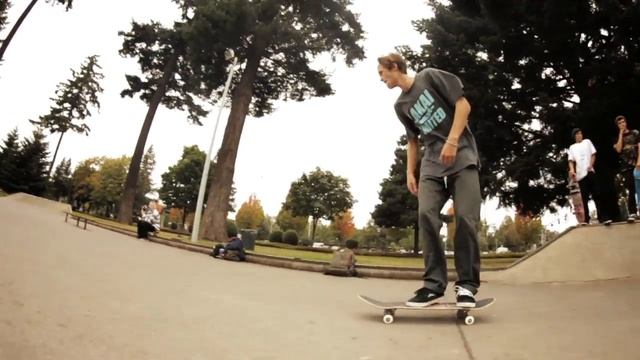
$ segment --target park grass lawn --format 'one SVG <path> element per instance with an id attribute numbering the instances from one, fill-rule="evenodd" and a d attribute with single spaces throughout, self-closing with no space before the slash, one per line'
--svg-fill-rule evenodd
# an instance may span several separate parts
<path id="1" fill-rule="evenodd" d="M 281 247 L 263 246 L 257 243 L 254 251 L 248 251 L 249 253 L 295 259 L 328 262 L 332 259 L 332 253 L 327 253 L 291 248 Z M 422 269 L 424 265 L 422 257 L 398 257 L 374 255 L 357 255 L 358 264 L 365 265 L 380 266 L 403 267 Z M 216 243 L 208 240 L 199 240 L 195 242 L 191 241 L 189 236 L 163 231 L 159 231 L 158 237 L 165 240 L 183 242 L 181 243 L 203 246 L 209 248 L 213 248 Z M 137 229 L 135 225 L 128 225 L 119 223 L 115 221 L 101 218 L 81 213 L 74 212 L 74 214 L 109 228 L 122 230 L 135 233 Z M 482 269 L 498 269 L 507 267 L 518 258 L 482 258 Z M 447 260 L 449 269 L 454 269 L 454 263 L 452 258 L 448 258 Z"/>

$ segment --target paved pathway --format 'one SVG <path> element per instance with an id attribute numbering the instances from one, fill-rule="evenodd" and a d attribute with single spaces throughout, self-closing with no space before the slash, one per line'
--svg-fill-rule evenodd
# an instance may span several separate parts
<path id="1" fill-rule="evenodd" d="M 361 293 L 388 300 L 405 299 L 419 284 L 414 281 L 340 278 L 244 263 L 225 262 L 202 255 L 142 241 L 91 226 L 85 231 L 65 222 L 58 211 L 4 198 L 0 203 L 0 359 L 83 359 L 413 359 L 628 359 L 637 357 L 637 339 L 640 334 L 640 318 L 634 305 L 640 298 L 640 280 L 634 279 L 600 282 L 547 285 L 510 285 L 490 283 L 484 285 L 479 295 L 498 297 L 497 303 L 477 316 L 474 326 L 457 325 L 454 312 L 399 312 L 393 325 L 383 325 L 379 311 L 360 302 L 355 295 Z"/>

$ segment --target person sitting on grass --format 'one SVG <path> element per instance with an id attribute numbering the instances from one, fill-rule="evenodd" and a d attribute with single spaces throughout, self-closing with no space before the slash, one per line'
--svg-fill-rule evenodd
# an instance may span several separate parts
<path id="1" fill-rule="evenodd" d="M 237 227 L 232 223 L 227 223 L 227 231 L 228 241 L 226 245 L 219 244 L 215 246 L 211 255 L 212 256 L 217 258 L 221 258 L 226 260 L 239 261 L 246 261 L 246 256 L 243 243 L 241 239 L 238 235 Z"/>
<path id="2" fill-rule="evenodd" d="M 164 209 L 165 205 L 161 200 L 153 200 L 149 202 L 148 206 L 143 206 L 142 208 L 141 217 L 137 224 L 137 230 L 138 238 L 143 239 L 147 239 L 150 233 L 156 234 L 160 229 L 160 215 Z"/>
<path id="3" fill-rule="evenodd" d="M 356 260 L 354 251 L 357 247 L 358 243 L 354 240 L 347 240 L 345 243 L 345 248 L 340 249 L 335 252 L 327 270 L 324 274 L 343 276 L 357 276 L 356 265 Z"/>

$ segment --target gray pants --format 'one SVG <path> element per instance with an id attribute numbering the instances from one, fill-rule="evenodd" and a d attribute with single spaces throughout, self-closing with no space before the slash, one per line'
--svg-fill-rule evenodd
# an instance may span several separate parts
<path id="1" fill-rule="evenodd" d="M 444 293 L 447 285 L 447 265 L 443 245 L 439 235 L 442 224 L 440 216 L 440 211 L 449 198 L 453 197 L 456 224 L 454 240 L 455 264 L 458 277 L 457 284 L 475 293 L 480 285 L 479 273 L 480 269 L 480 258 L 477 232 L 480 216 L 481 198 L 478 171 L 476 167 L 468 167 L 457 173 L 444 178 L 421 176 L 419 186 L 419 239 L 424 245 L 424 252 L 425 272 L 424 277 L 425 287 L 436 292 Z"/>

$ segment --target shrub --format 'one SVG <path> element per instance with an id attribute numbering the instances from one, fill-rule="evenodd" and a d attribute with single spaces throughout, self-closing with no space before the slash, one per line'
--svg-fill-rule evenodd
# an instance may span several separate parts
<path id="1" fill-rule="evenodd" d="M 297 245 L 299 240 L 297 233 L 293 230 L 289 230 L 284 233 L 283 238 L 283 242 L 287 244 L 296 246 Z"/>
<path id="2" fill-rule="evenodd" d="M 311 240 L 307 239 L 301 239 L 299 243 L 299 244 L 303 246 L 308 247 L 312 246 L 312 244 Z"/>
<path id="3" fill-rule="evenodd" d="M 270 242 L 281 243 L 283 242 L 283 235 L 282 231 L 277 230 L 275 231 L 274 231 L 270 234 L 269 239 Z"/>
<path id="4" fill-rule="evenodd" d="M 226 226 L 227 236 L 230 237 L 234 237 L 238 235 L 238 229 L 235 222 L 233 220 L 227 219 L 226 222 Z"/>

